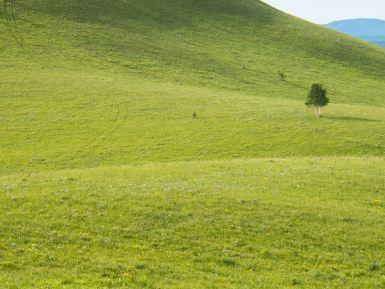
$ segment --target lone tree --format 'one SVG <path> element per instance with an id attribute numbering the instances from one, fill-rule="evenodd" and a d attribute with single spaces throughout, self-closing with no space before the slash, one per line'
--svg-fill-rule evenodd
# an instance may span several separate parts
<path id="1" fill-rule="evenodd" d="M 317 117 L 321 117 L 322 115 L 321 111 L 321 107 L 326 106 L 329 102 L 329 98 L 327 97 L 327 93 L 326 89 L 323 88 L 322 84 L 318 83 L 314 83 L 311 87 L 311 89 L 308 95 L 306 103 L 305 103 L 307 107 L 314 107 L 315 109 L 315 113 Z"/>

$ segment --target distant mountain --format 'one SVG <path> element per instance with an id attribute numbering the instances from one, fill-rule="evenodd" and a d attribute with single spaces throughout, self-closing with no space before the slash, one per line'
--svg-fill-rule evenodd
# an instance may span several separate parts
<path id="1" fill-rule="evenodd" d="M 336 21 L 325 25 L 330 28 L 349 35 L 360 38 L 369 42 L 385 47 L 385 21 L 378 19 L 353 19 L 349 20 Z"/>

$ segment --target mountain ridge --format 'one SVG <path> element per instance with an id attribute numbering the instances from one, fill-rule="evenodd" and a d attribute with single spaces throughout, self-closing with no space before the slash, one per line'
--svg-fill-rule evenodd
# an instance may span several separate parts
<path id="1" fill-rule="evenodd" d="M 325 25 L 327 27 L 335 30 L 364 40 L 385 47 L 385 20 L 379 19 L 361 18 L 356 19 L 351 19 L 336 21 L 330 23 Z"/>

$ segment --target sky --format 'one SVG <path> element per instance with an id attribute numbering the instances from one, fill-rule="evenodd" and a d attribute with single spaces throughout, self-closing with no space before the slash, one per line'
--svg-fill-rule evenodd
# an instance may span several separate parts
<path id="1" fill-rule="evenodd" d="M 361 18 L 376 18 L 385 20 L 385 0 L 261 0 L 279 9 L 288 13 L 315 23 L 322 24 L 326 24 L 333 21 L 339 20 Z"/>

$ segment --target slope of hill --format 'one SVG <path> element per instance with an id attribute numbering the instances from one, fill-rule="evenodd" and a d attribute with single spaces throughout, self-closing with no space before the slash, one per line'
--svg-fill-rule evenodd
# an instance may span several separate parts
<path id="1" fill-rule="evenodd" d="M 385 47 L 385 21 L 378 19 L 351 19 L 349 20 L 336 21 L 326 25 L 328 27 L 338 31 L 352 36 L 357 37 L 372 43 Z"/>
<path id="2" fill-rule="evenodd" d="M 65 0 L 19 0 L 17 4 L 17 22 L 3 20 L 0 24 L 0 217 L 0 282 L 4 288 L 246 288 L 384 288 L 384 264 L 385 149 L 385 53 L 383 49 L 287 15 L 259 1 L 249 0 Z M 321 120 L 303 105 L 311 82 L 324 82 L 332 101 Z M 288 78 L 281 82 L 277 71 L 284 71 Z"/>
<path id="3" fill-rule="evenodd" d="M 22 48 L 14 41 L 8 25 L 1 25 L 1 80 L 2 122 L 0 143 L 6 156 L 0 160 L 2 171 L 35 168 L 60 168 L 120 164 L 147 161 L 231 158 L 247 158 L 272 156 L 383 155 L 384 147 L 382 142 L 385 68 L 384 52 L 325 29 L 285 15 L 260 2 L 227 0 L 195 1 L 86 1 L 38 1 L 19 1 L 18 27 L 13 30 L 24 43 Z M 304 107 L 303 100 L 312 81 L 322 81 L 328 89 L 333 103 L 323 124 L 313 118 L 312 113 Z M 288 76 L 287 81 L 279 81 L 278 70 L 285 71 Z M 198 119 L 190 118 L 194 110 L 199 115 Z"/>

